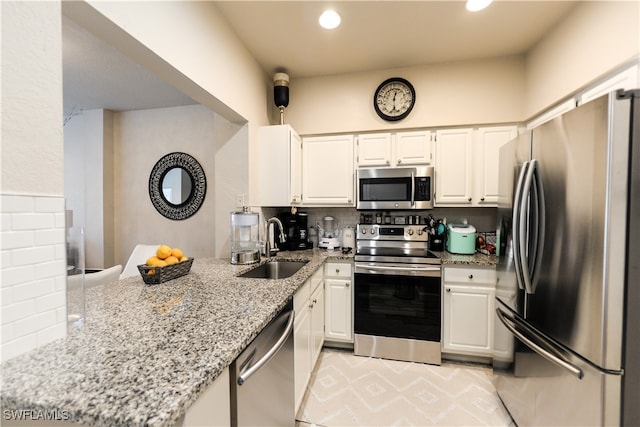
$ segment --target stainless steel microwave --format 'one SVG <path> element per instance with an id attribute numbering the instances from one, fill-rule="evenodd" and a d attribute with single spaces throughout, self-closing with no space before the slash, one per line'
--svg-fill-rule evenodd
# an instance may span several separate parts
<path id="1" fill-rule="evenodd" d="M 391 168 L 363 168 L 357 170 L 357 209 L 395 210 L 428 209 L 433 208 L 433 200 L 434 168 L 430 166 L 421 166 L 419 167 Z"/>

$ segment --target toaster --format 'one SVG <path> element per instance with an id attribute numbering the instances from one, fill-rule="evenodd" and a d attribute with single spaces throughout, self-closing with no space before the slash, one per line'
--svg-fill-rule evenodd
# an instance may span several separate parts
<path id="1" fill-rule="evenodd" d="M 473 225 L 465 224 L 450 224 L 447 228 L 446 249 L 448 252 L 456 254 L 475 254 L 476 238 L 476 230 Z"/>

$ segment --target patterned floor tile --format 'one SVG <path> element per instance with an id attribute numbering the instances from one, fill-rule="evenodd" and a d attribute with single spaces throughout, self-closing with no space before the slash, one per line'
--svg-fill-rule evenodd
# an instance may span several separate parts
<path id="1" fill-rule="evenodd" d="M 299 427 L 394 426 L 509 426 L 515 425 L 499 399 L 491 382 L 492 373 L 490 368 L 451 364 L 439 366 L 356 356 L 351 352 L 341 350 L 323 349 L 297 418 Z"/>

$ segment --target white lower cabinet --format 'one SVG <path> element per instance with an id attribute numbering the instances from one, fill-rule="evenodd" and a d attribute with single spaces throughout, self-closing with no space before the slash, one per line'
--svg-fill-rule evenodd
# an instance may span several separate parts
<path id="1" fill-rule="evenodd" d="M 229 369 L 227 367 L 220 375 L 187 410 L 184 416 L 177 424 L 184 427 L 195 426 L 230 426 L 230 391 L 229 387 L 230 381 L 229 374 Z"/>
<path id="2" fill-rule="evenodd" d="M 351 263 L 340 263 L 330 262 L 325 264 L 325 327 L 324 334 L 325 340 L 347 343 L 353 343 L 352 289 L 352 269 Z"/>
<path id="3" fill-rule="evenodd" d="M 495 268 L 486 268 L 444 267 L 443 272 L 443 335 L 442 352 L 450 354 L 492 357 L 493 347 L 495 295 Z"/>
<path id="4" fill-rule="evenodd" d="M 324 302 L 323 269 L 321 268 L 294 294 L 294 309 L 295 313 L 294 328 L 294 370 L 296 413 L 301 403 L 312 372 L 324 342 Z"/>

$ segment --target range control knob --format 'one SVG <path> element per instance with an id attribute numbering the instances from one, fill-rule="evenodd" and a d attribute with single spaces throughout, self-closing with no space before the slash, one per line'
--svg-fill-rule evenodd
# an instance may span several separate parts
<path id="1" fill-rule="evenodd" d="M 422 229 L 418 229 L 417 232 L 417 233 L 420 237 L 423 233 L 423 230 Z"/>
<path id="2" fill-rule="evenodd" d="M 408 235 L 410 235 L 410 236 L 414 234 L 414 233 L 413 229 L 409 229 L 408 231 Z"/>
<path id="3" fill-rule="evenodd" d="M 372 235 L 375 234 L 375 228 L 372 227 L 370 230 L 370 232 Z"/>
<path id="4" fill-rule="evenodd" d="M 363 227 L 361 230 L 362 235 L 363 234 L 366 234 L 367 233 L 367 229 Z"/>

